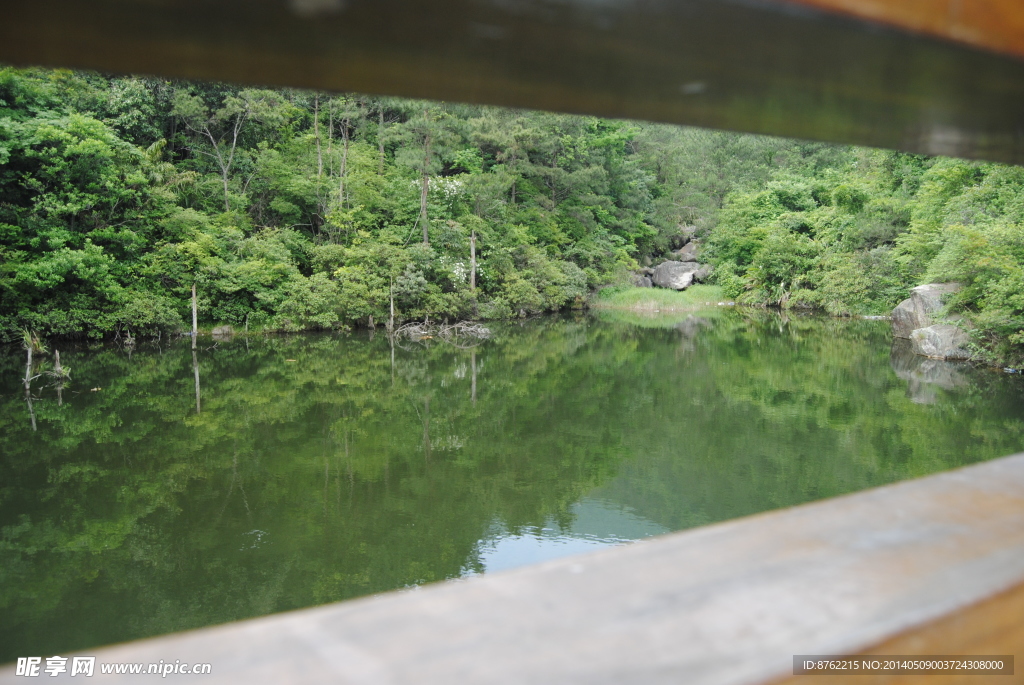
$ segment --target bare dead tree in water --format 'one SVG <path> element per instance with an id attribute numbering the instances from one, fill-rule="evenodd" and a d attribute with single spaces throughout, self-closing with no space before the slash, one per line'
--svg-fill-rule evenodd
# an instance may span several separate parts
<path id="1" fill-rule="evenodd" d="M 33 352 L 45 353 L 46 347 L 38 333 L 28 331 L 26 328 L 23 332 L 23 344 L 27 353 L 27 359 L 25 375 L 23 380 L 27 405 L 29 410 L 32 430 L 37 431 L 37 423 L 32 402 L 31 385 L 32 381 L 39 377 L 41 374 L 33 375 Z"/>
<path id="2" fill-rule="evenodd" d="M 58 406 L 62 406 L 62 392 L 66 384 L 70 379 L 70 368 L 61 365 L 59 351 L 54 349 L 54 369 L 46 373 L 54 380 L 54 384 L 57 392 L 58 400 Z"/>
<path id="3" fill-rule="evenodd" d="M 31 425 L 33 431 L 37 431 L 37 424 L 32 403 L 31 386 L 31 382 L 35 377 L 31 375 L 33 360 L 33 349 L 31 345 L 27 347 L 27 362 L 24 380 L 25 396 L 30 415 Z"/>
<path id="4" fill-rule="evenodd" d="M 482 341 L 490 338 L 492 332 L 487 327 L 477 322 L 465 321 L 450 324 L 446 323 L 438 324 L 426 322 L 410 322 L 395 329 L 394 338 L 425 344 L 431 341 L 439 341 L 461 349 L 468 349 L 478 346 Z"/>

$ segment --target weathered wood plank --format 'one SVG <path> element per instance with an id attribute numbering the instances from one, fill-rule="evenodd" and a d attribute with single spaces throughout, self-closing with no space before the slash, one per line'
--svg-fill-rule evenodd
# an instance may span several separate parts
<path id="1" fill-rule="evenodd" d="M 920 654 L 1013 654 L 1022 657 L 1024 626 L 1024 454 L 917 480 L 518 570 L 86 652 L 105 662 L 210 662 L 214 670 L 202 682 L 297 683 L 548 683 L 743 684 L 788 681 L 810 683 L 811 677 L 792 677 L 793 654 L 915 653 Z M 857 682 L 966 682 L 931 676 L 915 679 L 857 677 Z M 0 671 L 0 683 L 16 682 L 11 666 Z M 998 682 L 1024 682 L 1019 665 L 1015 676 L 1001 677 Z"/>
<path id="2" fill-rule="evenodd" d="M 1018 683 L 1024 681 L 1020 663 L 1024 639 L 1024 583 L 1010 590 L 916 630 L 911 630 L 861 652 L 865 655 L 901 655 L 1016 654 L 1015 676 L 930 675 L 926 676 L 894 675 L 876 679 L 889 685 L 908 685 L 912 684 L 947 685 L 971 683 Z M 862 675 L 847 675 L 814 676 L 800 675 L 780 680 L 788 685 L 854 685 L 872 681 Z"/>
<path id="3" fill-rule="evenodd" d="M 1024 162 L 1024 61 L 810 7 L 816 1 L 829 10 L 849 10 L 851 0 L 215 0 L 34 0 L 5 3 L 0 30 L 0 62 L 59 66 L 422 97 L 644 119 L 1015 162 Z M 1014 35 L 1022 13 L 1003 0 L 958 4 L 970 8 L 998 7 L 1002 13 L 990 23 Z M 945 37 L 963 34 L 900 20 L 898 1 L 863 5 L 891 9 L 882 19 Z M 1009 41 L 986 23 L 977 28 L 997 46 Z M 913 5 L 921 18 L 930 5 Z"/>
<path id="4" fill-rule="evenodd" d="M 1024 8 L 1018 0 L 789 0 L 796 3 L 843 13 L 859 18 L 888 24 L 902 29 L 924 33 L 947 39 L 960 41 L 992 51 L 1024 56 Z"/>

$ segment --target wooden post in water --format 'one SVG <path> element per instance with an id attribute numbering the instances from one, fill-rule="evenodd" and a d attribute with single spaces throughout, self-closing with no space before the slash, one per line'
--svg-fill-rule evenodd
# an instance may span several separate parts
<path id="1" fill-rule="evenodd" d="M 192 349 L 195 350 L 197 346 L 197 302 L 196 285 L 194 282 L 191 289 L 192 301 Z"/>

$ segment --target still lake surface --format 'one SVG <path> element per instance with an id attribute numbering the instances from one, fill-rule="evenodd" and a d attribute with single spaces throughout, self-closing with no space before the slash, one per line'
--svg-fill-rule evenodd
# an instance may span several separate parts
<path id="1" fill-rule="evenodd" d="M 923 475 L 1020 451 L 1024 445 L 1024 384 L 1019 376 L 924 360 L 893 344 L 886 322 L 799 317 L 724 308 L 657 319 L 612 312 L 494 326 L 493 338 L 467 350 L 428 340 L 391 349 L 384 334 L 316 335 L 202 341 L 195 363 L 187 341 L 122 347 L 57 345 L 73 379 L 60 393 L 42 377 L 33 382 L 31 410 L 22 385 L 24 353 L 10 346 L 0 354 L 0 663 L 31 654 L 43 656 L 504 569 Z"/>

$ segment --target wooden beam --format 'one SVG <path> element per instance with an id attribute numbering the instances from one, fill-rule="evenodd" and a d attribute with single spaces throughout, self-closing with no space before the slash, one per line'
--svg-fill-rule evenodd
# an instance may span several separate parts
<path id="1" fill-rule="evenodd" d="M 906 1 L 918 10 L 904 17 L 897 2 L 853 4 L 851 0 L 357 0 L 36 0 L 5 3 L 0 30 L 0 62 L 68 67 L 442 99 L 651 120 L 1024 163 L 1024 60 L 963 45 L 969 26 L 987 39 L 973 44 L 1018 50 L 997 28 L 1013 35 L 1022 18 L 1009 1 L 958 2 L 980 14 L 980 7 L 1000 8 L 988 24 L 959 24 L 944 31 L 922 22 L 931 3 Z M 921 32 L 958 39 L 948 41 L 924 36 Z"/>
<path id="2" fill-rule="evenodd" d="M 797 4 L 840 13 L 866 20 L 887 24 L 898 29 L 926 34 L 941 38 L 960 42 L 991 51 L 1024 57 L 1024 6 L 1017 0 L 789 0 Z"/>
<path id="3" fill-rule="evenodd" d="M 513 571 L 84 652 L 102 663 L 211 663 L 212 670 L 203 683 L 354 683 L 435 685 L 457 683 L 588 683 L 701 684 L 813 683 L 814 676 L 793 676 L 794 654 L 995 654 L 1024 655 L 1024 454 L 929 477 Z M 979 678 L 931 676 L 883 679 L 857 675 L 856 683 L 1024 682 L 1024 667 L 1017 663 L 1014 676 Z M 21 682 L 10 665 L 0 671 L 0 684 Z"/>

